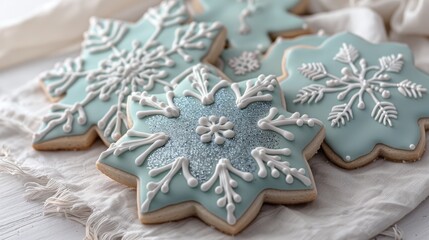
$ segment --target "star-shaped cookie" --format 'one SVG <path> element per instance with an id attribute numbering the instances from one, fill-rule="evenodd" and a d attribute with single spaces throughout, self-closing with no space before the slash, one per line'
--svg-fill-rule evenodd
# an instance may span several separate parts
<path id="1" fill-rule="evenodd" d="M 61 99 L 59 103 L 53 104 L 50 112 L 43 119 L 43 125 L 34 135 L 34 148 L 41 150 L 70 149 L 79 149 L 89 147 L 98 135 L 107 145 L 119 139 L 128 128 L 126 108 L 127 96 L 136 91 L 145 91 L 153 93 L 160 93 L 173 88 L 177 85 L 181 72 L 191 71 L 191 67 L 200 62 L 215 62 L 225 43 L 226 30 L 218 23 L 186 23 L 188 16 L 184 2 L 175 0 L 166 0 L 156 7 L 149 9 L 135 25 L 111 20 L 92 19 L 90 29 L 85 35 L 80 57 L 73 59 L 68 59 L 63 63 L 40 75 L 40 80 L 49 97 L 55 99 Z"/>
<path id="2" fill-rule="evenodd" d="M 187 1 L 192 13 L 192 18 L 198 21 L 218 21 L 227 27 L 229 48 L 235 48 L 243 50 L 257 50 L 264 51 L 270 46 L 271 42 L 270 36 L 279 36 L 290 37 L 299 35 L 308 32 L 307 26 L 303 20 L 292 13 L 300 13 L 304 12 L 307 2 L 306 0 L 191 0 Z"/>
<path id="3" fill-rule="evenodd" d="M 420 159 L 426 146 L 425 131 L 428 125 L 429 111 L 429 97 L 427 91 L 429 84 L 429 76 L 418 69 L 414 64 L 414 59 L 411 51 L 408 46 L 396 43 L 390 43 L 372 44 L 350 33 L 343 33 L 331 37 L 318 48 L 301 48 L 292 50 L 286 58 L 286 67 L 287 79 L 281 83 L 289 110 L 298 111 L 309 114 L 323 121 L 326 128 L 326 137 L 323 148 L 329 158 L 338 165 L 345 168 L 356 168 L 367 164 L 380 157 L 395 161 L 414 161 Z"/>
<path id="4" fill-rule="evenodd" d="M 98 169 L 116 181 L 138 189 L 138 216 L 143 223 L 160 223 L 195 216 L 226 233 L 235 234 L 241 231 L 256 217 L 263 202 L 282 204 L 290 204 L 308 202 L 316 198 L 316 188 L 307 160 L 315 153 L 323 140 L 324 132 L 319 120 L 297 113 L 290 113 L 285 110 L 284 99 L 278 83 L 273 75 L 267 76 L 261 75 L 257 78 L 239 83 L 232 83 L 221 78 L 216 70 L 204 65 L 197 65 L 179 86 L 166 94 L 152 95 L 145 93 L 134 93 L 128 101 L 128 111 L 132 127 L 124 136 L 101 155 L 97 163 Z"/>

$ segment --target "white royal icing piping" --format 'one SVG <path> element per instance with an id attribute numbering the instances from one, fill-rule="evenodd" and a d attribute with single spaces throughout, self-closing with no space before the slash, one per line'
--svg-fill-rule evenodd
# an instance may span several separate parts
<path id="1" fill-rule="evenodd" d="M 273 75 L 266 76 L 261 74 L 255 82 L 254 85 L 250 79 L 246 83 L 246 88 L 242 96 L 238 83 L 235 83 L 230 86 L 234 92 L 236 96 L 236 103 L 238 108 L 242 109 L 246 107 L 250 104 L 254 102 L 267 101 L 271 101 L 274 97 L 269 93 L 263 94 L 263 91 L 273 92 L 277 83 L 276 77 Z"/>
<path id="2" fill-rule="evenodd" d="M 199 125 L 196 129 L 197 134 L 201 135 L 200 139 L 202 143 L 207 143 L 212 141 L 214 135 L 214 142 L 219 145 L 223 144 L 226 138 L 230 139 L 234 137 L 236 133 L 232 129 L 234 128 L 234 124 L 227 119 L 227 118 L 223 116 L 219 117 L 212 115 L 208 117 L 200 117 L 199 121 Z"/>
<path id="3" fill-rule="evenodd" d="M 157 71 L 156 67 L 164 66 L 171 67 L 176 63 L 168 56 L 178 53 L 185 61 L 192 61 L 191 56 L 186 53 L 185 49 L 201 49 L 206 47 L 199 38 L 212 38 L 216 36 L 213 32 L 222 26 L 218 23 L 207 24 L 203 23 L 195 23 L 176 29 L 175 38 L 170 49 L 160 46 L 156 47 L 159 43 L 155 40 L 163 28 L 179 23 L 183 20 L 182 14 L 186 11 L 184 6 L 180 5 L 177 9 L 174 9 L 178 1 L 163 1 L 159 7 L 150 9 L 145 16 L 156 28 L 149 40 L 142 47 L 139 41 L 132 41 L 132 51 L 118 50 L 115 45 L 121 38 L 124 32 L 120 28 L 117 22 L 111 23 L 107 20 L 100 22 L 92 20 L 97 30 L 93 29 L 86 35 L 84 46 L 91 52 L 104 50 L 108 48 L 113 52 L 108 59 L 101 62 L 98 69 L 81 73 L 83 60 L 76 59 L 72 65 L 69 60 L 64 63 L 63 70 L 58 66 L 53 70 L 40 75 L 41 80 L 51 76 L 64 77 L 58 81 L 65 84 L 54 83 L 53 87 L 56 93 L 63 94 L 70 85 L 78 78 L 86 75 L 89 85 L 86 90 L 88 93 L 86 98 L 77 105 L 84 107 L 93 100 L 96 94 L 103 101 L 109 100 L 112 93 L 118 95 L 118 102 L 116 106 L 112 106 L 98 123 L 98 127 L 102 130 L 105 137 L 111 136 L 113 140 L 118 140 L 121 135 L 121 129 L 123 125 L 128 128 L 124 112 L 127 105 L 123 102 L 129 94 L 138 90 L 138 86 L 142 85 L 144 90 L 151 90 L 156 82 L 171 89 L 173 85 L 163 79 L 168 76 L 166 71 Z M 34 141 L 39 141 L 51 131 L 54 127 L 64 123 L 65 129 L 69 133 L 72 129 L 72 124 L 65 123 L 76 112 L 72 105 L 70 110 L 62 113 L 51 113 L 50 122 L 46 123 L 46 127 L 34 136 Z M 97 41 L 94 39 L 98 33 L 101 40 Z M 115 34 L 107 38 L 106 34 Z M 72 72 L 74 63 L 74 68 L 76 72 Z M 148 51 L 151 47 L 154 51 Z M 127 86 L 131 84 L 131 89 Z"/>
<path id="4" fill-rule="evenodd" d="M 159 29 L 167 27 L 178 24 L 184 21 L 185 19 L 183 15 L 186 14 L 186 7 L 180 4 L 176 12 L 171 13 L 171 9 L 175 7 L 178 2 L 174 0 L 170 1 L 164 1 L 160 3 L 160 7 L 156 8 L 149 8 L 144 17 L 153 25 Z"/>
<path id="5" fill-rule="evenodd" d="M 131 139 L 118 143 L 112 143 L 109 149 L 104 152 L 100 155 L 100 159 L 103 159 L 112 154 L 118 156 L 122 154 L 127 151 L 131 151 L 135 149 L 147 145 L 151 144 L 146 150 L 135 159 L 135 164 L 138 166 L 142 165 L 148 156 L 155 150 L 165 145 L 169 138 L 166 134 L 162 132 L 151 134 L 137 131 L 133 130 L 128 130 L 126 135 L 130 137 L 139 137 L 139 139 Z"/>
<path id="6" fill-rule="evenodd" d="M 139 93 L 133 93 L 131 97 L 132 100 L 139 103 L 142 106 L 147 106 L 157 109 L 155 110 L 151 110 L 137 111 L 136 116 L 141 119 L 148 116 L 155 115 L 163 115 L 170 118 L 175 117 L 179 117 L 180 113 L 179 109 L 174 105 L 173 99 L 175 95 L 172 91 L 166 93 L 167 100 L 167 104 L 157 99 L 157 97 L 153 95 L 148 94 L 147 92 Z"/>
<path id="7" fill-rule="evenodd" d="M 245 35 L 251 32 L 251 27 L 246 20 L 249 17 L 254 13 L 256 12 L 257 8 L 258 8 L 256 4 L 255 5 L 256 0 L 237 0 L 240 2 L 244 2 L 246 3 L 246 7 L 241 10 L 239 17 L 239 24 L 240 22 L 239 32 L 241 35 Z"/>
<path id="8" fill-rule="evenodd" d="M 59 96 L 65 93 L 70 86 L 74 84 L 75 81 L 81 77 L 85 76 L 88 72 L 83 71 L 83 60 L 79 57 L 74 59 L 68 58 L 62 63 L 56 63 L 53 69 L 42 73 L 38 77 L 40 81 L 50 78 L 61 78 L 47 86 L 47 91 L 52 92 Z"/>
<path id="9" fill-rule="evenodd" d="M 251 173 L 245 172 L 240 171 L 233 167 L 228 159 L 224 158 L 220 159 L 212 176 L 209 180 L 201 185 L 201 191 L 207 191 L 218 181 L 219 185 L 215 189 L 215 193 L 219 195 L 224 193 L 224 196 L 218 199 L 217 204 L 218 207 L 225 207 L 227 211 L 227 222 L 231 225 L 236 224 L 236 218 L 234 214 L 235 208 L 235 203 L 241 202 L 241 196 L 233 190 L 238 186 L 238 183 L 231 177 L 230 172 L 241 178 L 245 181 L 249 182 L 253 180 L 253 176 Z"/>
<path id="10" fill-rule="evenodd" d="M 39 140 L 49 133 L 54 127 L 63 124 L 63 132 L 71 132 L 74 120 L 73 114 L 78 113 L 77 121 L 79 125 L 83 125 L 86 123 L 87 119 L 86 113 L 83 107 L 86 104 L 98 95 L 94 93 L 92 94 L 88 94 L 82 102 L 73 104 L 74 105 L 56 104 L 52 105 L 51 108 L 53 110 L 65 110 L 61 113 L 57 112 L 52 112 L 48 114 L 43 118 L 43 122 L 46 124 L 45 128 L 34 134 L 34 140 Z"/>
<path id="11" fill-rule="evenodd" d="M 305 114 L 301 116 L 298 112 L 293 113 L 291 117 L 285 117 L 284 115 L 280 115 L 274 119 L 274 118 L 279 112 L 277 108 L 273 107 L 269 110 L 269 115 L 259 120 L 258 123 L 259 128 L 266 130 L 270 130 L 278 133 L 288 140 L 293 141 L 295 137 L 293 133 L 281 128 L 281 127 L 289 125 L 303 126 L 305 124 L 309 126 L 309 127 L 313 127 L 316 122 L 319 126 L 323 124 L 317 119 L 310 118 Z"/>
<path id="12" fill-rule="evenodd" d="M 258 176 L 264 179 L 267 175 L 267 171 L 264 162 L 271 170 L 271 177 L 278 178 L 280 174 L 279 171 L 286 175 L 285 179 L 286 183 L 291 184 L 294 182 L 294 178 L 296 178 L 304 184 L 304 185 L 309 186 L 311 185 L 311 180 L 305 174 L 305 168 L 300 168 L 298 169 L 291 167 L 289 161 L 282 161 L 280 155 L 289 156 L 291 155 L 291 151 L 289 148 L 277 149 L 270 149 L 262 147 L 258 147 L 252 150 L 251 154 L 256 161 L 259 167 Z"/>
<path id="13" fill-rule="evenodd" d="M 159 182 L 148 182 L 146 186 L 148 190 L 145 201 L 141 205 L 142 212 L 147 212 L 153 199 L 160 191 L 164 193 L 169 193 L 169 185 L 174 176 L 182 169 L 182 175 L 186 180 L 188 186 L 192 188 L 198 186 L 198 180 L 191 175 L 189 169 L 189 160 L 184 157 L 178 157 L 171 163 L 158 168 L 153 169 L 149 171 L 149 176 L 154 177 L 164 172 L 169 171 Z"/>
<path id="14" fill-rule="evenodd" d="M 128 29 L 126 25 L 118 21 L 100 20 L 94 17 L 90 18 L 90 30 L 84 34 L 84 41 L 81 46 L 91 53 L 95 53 L 109 49 L 117 43 L 123 38 L 126 33 Z"/>
<path id="15" fill-rule="evenodd" d="M 341 70 L 342 77 L 338 77 L 326 71 L 324 64 L 319 62 L 315 63 L 302 64 L 298 69 L 301 74 L 308 79 L 316 81 L 329 76 L 330 80 L 326 81 L 326 86 L 318 84 L 311 84 L 301 89 L 294 100 L 294 103 L 309 103 L 313 102 L 317 103 L 323 99 L 325 93 L 334 93 L 339 92 L 337 99 L 343 101 L 349 93 L 354 90 L 359 90 L 351 96 L 350 100 L 346 103 L 333 106 L 328 117 L 332 127 L 339 127 L 344 125 L 353 119 L 353 111 L 352 107 L 358 98 L 357 107 L 362 110 L 366 108 L 363 95 L 366 93 L 371 97 L 375 105 L 371 113 L 371 117 L 376 121 L 386 126 L 393 126 L 392 120 L 397 119 L 398 115 L 397 109 L 393 103 L 386 101 L 380 101 L 375 94 L 379 93 L 384 100 L 390 98 L 390 91 L 385 88 L 396 88 L 403 96 L 416 99 L 421 97 L 428 90 L 421 85 L 414 83 L 408 79 L 404 80 L 399 83 L 388 83 L 391 78 L 390 73 L 398 73 L 402 70 L 404 62 L 402 54 L 379 57 L 379 65 L 368 66 L 366 60 L 362 58 L 358 61 L 359 67 L 354 63 L 360 56 L 359 52 L 353 45 L 344 43 L 333 60 L 349 65 Z M 371 71 L 375 72 L 369 79 L 366 75 Z"/>
<path id="16" fill-rule="evenodd" d="M 192 82 L 192 87 L 198 91 L 199 93 L 192 91 L 188 90 L 184 90 L 183 94 L 186 96 L 191 96 L 196 98 L 200 100 L 203 105 L 210 105 L 215 101 L 214 96 L 219 89 L 229 86 L 229 82 L 225 80 L 222 80 L 212 87 L 212 88 L 209 92 L 209 71 L 203 64 L 198 64 L 197 66 L 193 67 L 192 72 L 188 77 L 189 81 Z"/>
<path id="17" fill-rule="evenodd" d="M 245 75 L 245 74 L 253 72 L 259 69 L 260 67 L 259 52 L 257 51 L 253 52 L 249 51 L 243 51 L 240 56 L 234 57 L 229 59 L 228 62 L 229 67 L 230 67 L 234 70 L 234 74 L 237 75 Z"/>

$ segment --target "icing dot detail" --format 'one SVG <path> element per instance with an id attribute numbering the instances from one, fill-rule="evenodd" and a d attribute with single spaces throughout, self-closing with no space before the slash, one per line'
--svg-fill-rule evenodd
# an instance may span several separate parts
<path id="1" fill-rule="evenodd" d="M 409 147 L 412 151 L 413 150 L 417 147 L 413 144 L 410 144 Z"/>
<path id="2" fill-rule="evenodd" d="M 352 158 L 348 155 L 344 158 L 348 161 L 352 160 L 350 159 Z"/>

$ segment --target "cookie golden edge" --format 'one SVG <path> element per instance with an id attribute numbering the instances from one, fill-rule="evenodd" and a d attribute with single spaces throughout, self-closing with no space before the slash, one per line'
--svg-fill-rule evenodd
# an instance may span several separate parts
<path id="1" fill-rule="evenodd" d="M 311 177 L 313 189 L 308 190 L 286 191 L 281 190 L 267 189 L 261 192 L 249 208 L 244 214 L 234 225 L 230 225 L 211 213 L 200 204 L 193 201 L 172 205 L 149 213 L 141 214 L 140 204 L 138 204 L 138 218 L 142 224 L 157 224 L 181 220 L 190 217 L 197 217 L 210 226 L 212 226 L 224 233 L 231 235 L 236 235 L 249 226 L 259 213 L 261 208 L 264 203 L 275 204 L 300 204 L 310 202 L 315 200 L 317 196 L 317 190 L 315 182 Z M 96 165 L 97 169 L 110 178 L 126 186 L 137 189 L 137 203 L 140 203 L 139 195 L 139 179 L 135 176 L 124 172 L 120 170 L 97 161 Z M 311 169 L 308 165 L 308 160 L 315 155 L 320 148 L 325 136 L 325 129 L 322 127 L 313 140 L 303 149 L 303 154 L 310 176 L 312 175 Z"/>

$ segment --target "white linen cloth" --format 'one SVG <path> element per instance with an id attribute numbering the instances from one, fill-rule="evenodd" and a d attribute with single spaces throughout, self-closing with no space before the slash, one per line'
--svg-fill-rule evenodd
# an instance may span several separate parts
<path id="1" fill-rule="evenodd" d="M 45 213 L 62 215 L 85 225 L 87 239 L 105 239 L 122 238 L 126 239 L 161 238 L 187 239 L 191 238 L 223 239 L 227 236 L 207 226 L 196 218 L 158 225 L 141 225 L 137 218 L 136 192 L 111 180 L 96 170 L 95 163 L 99 155 L 106 147 L 99 141 L 87 151 L 38 152 L 31 149 L 31 134 L 40 125 L 42 115 L 48 111 L 49 104 L 35 80 L 11 93 L 0 85 L 0 171 L 19 176 L 26 182 L 26 191 L 29 199 L 44 201 Z M 404 164 L 378 160 L 368 166 L 352 171 L 343 170 L 329 163 L 320 152 L 310 162 L 319 193 L 317 200 L 312 203 L 294 206 L 264 205 L 255 221 L 235 238 L 242 239 L 369 239 L 386 229 L 412 210 L 429 195 L 429 154 L 425 154 L 420 161 L 410 164 Z M 146 6 L 157 1 L 135 1 L 93 0 L 64 0 L 49 6 L 27 18 L 7 26 L 0 26 L 0 67 L 4 67 L 54 52 L 79 43 L 82 32 L 86 29 L 88 17 L 92 15 L 117 16 L 119 12 L 125 13 L 127 20 L 136 20 Z M 373 42 L 385 41 L 391 39 L 409 43 L 415 53 L 417 65 L 429 73 L 427 37 L 429 30 L 425 25 L 428 21 L 429 2 L 425 0 L 396 1 L 390 0 L 369 1 L 319 0 L 311 2 L 311 10 L 318 13 L 305 18 L 310 26 L 316 29 L 324 29 L 328 34 L 349 30 Z"/>

